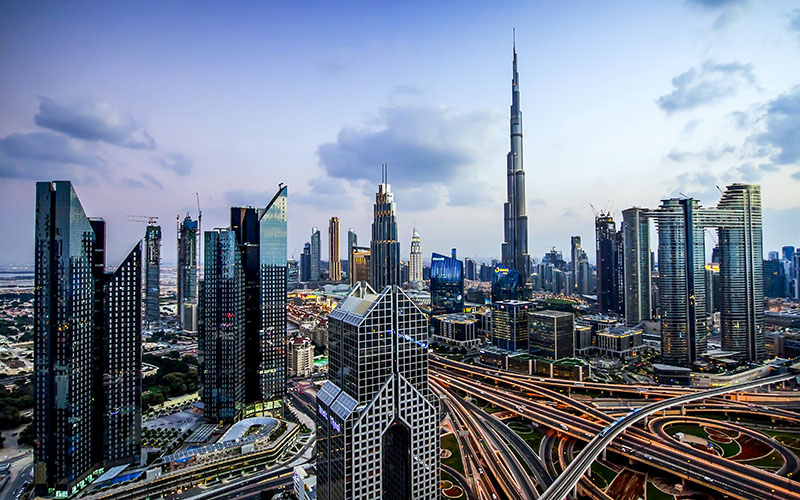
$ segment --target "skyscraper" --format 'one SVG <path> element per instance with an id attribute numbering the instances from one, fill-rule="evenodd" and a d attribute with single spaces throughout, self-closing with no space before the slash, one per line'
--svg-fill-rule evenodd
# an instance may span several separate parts
<path id="1" fill-rule="evenodd" d="M 650 242 L 649 221 L 642 208 L 631 208 L 623 211 L 624 255 L 623 259 L 625 294 L 624 300 L 625 310 L 625 318 L 627 326 L 634 326 L 642 321 L 650 319 L 652 310 L 651 295 L 652 285 L 651 281 Z"/>
<path id="2" fill-rule="evenodd" d="M 178 234 L 177 249 L 177 313 L 180 326 L 186 331 L 197 332 L 197 327 L 196 307 L 198 298 L 197 289 L 198 221 L 193 221 L 188 213 L 181 223 L 178 217 L 177 236 Z"/>
<path id="3" fill-rule="evenodd" d="M 358 281 L 367 282 L 370 278 L 370 248 L 354 246 L 351 253 L 350 272 L 350 287 L 354 286 Z"/>
<path id="4" fill-rule="evenodd" d="M 357 246 L 358 244 L 357 234 L 354 228 L 349 228 L 348 233 L 348 249 L 347 253 L 348 265 L 348 278 L 350 277 L 350 273 L 352 273 L 352 259 L 353 247 Z"/>
<path id="5" fill-rule="evenodd" d="M 300 269 L 300 282 L 306 282 L 311 281 L 311 247 L 310 243 L 306 242 L 304 246 L 303 253 L 301 254 Z"/>
<path id="6" fill-rule="evenodd" d="M 70 181 L 36 183 L 34 339 L 34 480 L 37 494 L 65 497 L 72 495 L 99 475 L 104 467 L 138 462 L 140 454 L 141 424 L 141 243 L 137 244 L 114 272 L 105 271 L 105 222 L 101 219 L 88 219 Z"/>
<path id="7" fill-rule="evenodd" d="M 245 271 L 236 233 L 228 228 L 204 232 L 204 282 L 202 287 L 200 333 L 203 340 L 203 359 L 204 363 L 203 384 L 203 398 L 205 417 L 211 421 L 233 421 L 245 407 L 245 307 Z"/>
<path id="8" fill-rule="evenodd" d="M 516 270 L 501 266 L 496 266 L 493 271 L 491 294 L 491 300 L 493 303 L 501 301 L 512 300 L 521 300 L 524 294 L 523 281 L 520 275 Z"/>
<path id="9" fill-rule="evenodd" d="M 321 247 L 320 249 L 321 241 L 320 232 L 317 227 L 313 227 L 311 235 L 311 250 L 310 281 L 319 281 L 321 278 L 320 265 Z"/>
<path id="10" fill-rule="evenodd" d="M 581 243 L 581 236 L 571 236 L 571 266 L 574 279 L 573 289 L 572 293 L 583 293 L 579 291 L 579 269 L 582 250 Z"/>
<path id="11" fill-rule="evenodd" d="M 534 355 L 553 360 L 575 357 L 574 336 L 574 315 L 568 312 L 546 310 L 530 312 L 528 316 L 529 342 L 529 352 Z"/>
<path id="12" fill-rule="evenodd" d="M 455 258 L 433 253 L 431 260 L 430 292 L 431 296 L 431 313 L 434 315 L 464 312 L 464 275 L 462 262 Z"/>
<path id="13" fill-rule="evenodd" d="M 235 207 L 231 208 L 231 229 L 237 239 L 245 281 L 245 310 L 244 314 L 245 344 L 249 347 L 244 351 L 245 381 L 245 403 L 256 405 L 251 408 L 256 412 L 279 410 L 285 390 L 287 337 L 286 330 L 287 244 L 287 187 L 281 184 L 277 192 L 265 208 Z M 207 280 L 206 287 L 211 286 Z"/>
<path id="14" fill-rule="evenodd" d="M 597 297 L 600 308 L 603 312 L 620 314 L 624 312 L 620 297 L 620 285 L 622 270 L 622 263 L 620 247 L 621 238 L 617 234 L 615 222 L 609 213 L 600 213 L 595 219 L 597 263 Z"/>
<path id="15" fill-rule="evenodd" d="M 147 325 L 157 325 L 160 321 L 160 270 L 161 230 L 160 226 L 150 222 L 146 228 L 145 243 L 146 254 L 145 265 L 146 280 L 145 285 L 145 321 Z"/>
<path id="16" fill-rule="evenodd" d="M 398 286 L 387 286 L 378 294 L 366 284 L 359 282 L 329 315 L 329 380 L 317 394 L 317 493 L 320 500 L 346 499 L 419 500 L 437 498 L 439 482 L 439 430 L 437 402 L 428 385 L 427 349 L 429 332 L 427 318 Z"/>
<path id="17" fill-rule="evenodd" d="M 504 241 L 502 245 L 502 264 L 511 269 L 518 271 L 524 283 L 528 281 L 530 273 L 530 258 L 528 252 L 528 221 L 526 213 L 525 182 L 525 173 L 523 169 L 522 114 L 520 104 L 519 75 L 517 68 L 517 54 L 514 46 L 513 55 L 512 102 L 510 113 L 510 151 L 507 156 L 507 200 L 504 205 Z"/>
<path id="18" fill-rule="evenodd" d="M 720 270 L 721 302 L 720 321 L 721 342 L 723 350 L 739 352 L 746 361 L 757 362 L 763 360 L 766 356 L 763 326 L 764 318 L 763 293 L 763 258 L 761 196 L 760 185 L 734 184 L 726 187 L 716 210 L 707 210 L 708 224 L 718 227 L 720 247 Z"/>
<path id="19" fill-rule="evenodd" d="M 273 198 L 260 213 L 259 225 L 260 247 L 260 304 L 261 318 L 259 336 L 260 357 L 257 368 L 260 393 L 257 400 L 263 402 L 265 411 L 278 410 L 286 393 L 287 363 L 287 318 L 286 314 L 287 298 L 286 294 L 288 273 L 287 258 L 287 212 L 288 192 L 287 187 L 281 184 Z"/>
<path id="20" fill-rule="evenodd" d="M 394 200 L 388 180 L 388 166 L 384 164 L 382 168 L 382 181 L 379 185 L 374 206 L 374 219 L 372 225 L 372 238 L 370 248 L 370 285 L 377 290 L 381 290 L 388 285 L 400 285 L 400 256 Z"/>
<path id="21" fill-rule="evenodd" d="M 420 236 L 415 228 L 412 233 L 410 252 L 410 259 L 409 263 L 410 267 L 410 275 L 409 282 L 417 282 L 422 281 L 422 270 L 423 266 L 422 251 Z"/>
<path id="22" fill-rule="evenodd" d="M 331 281 L 338 282 L 341 278 L 341 268 L 339 235 L 340 231 L 339 226 L 339 221 L 338 217 L 332 217 L 329 222 L 329 280 Z"/>
<path id="23" fill-rule="evenodd" d="M 465 279 L 475 281 L 473 280 L 477 280 L 477 267 L 476 262 L 468 257 L 464 258 L 464 273 Z"/>

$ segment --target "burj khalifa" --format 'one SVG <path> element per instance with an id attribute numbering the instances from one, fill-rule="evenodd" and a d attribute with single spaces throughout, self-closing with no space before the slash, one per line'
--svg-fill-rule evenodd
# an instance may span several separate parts
<path id="1" fill-rule="evenodd" d="M 519 272 L 523 281 L 527 282 L 530 275 L 530 262 L 528 250 L 528 219 L 526 213 L 525 190 L 525 173 L 523 169 L 522 132 L 522 115 L 520 107 L 519 75 L 517 67 L 517 54 L 514 46 L 513 56 L 512 103 L 510 111 L 510 151 L 507 156 L 507 201 L 504 205 L 504 241 L 502 245 L 502 261 L 503 265 Z"/>

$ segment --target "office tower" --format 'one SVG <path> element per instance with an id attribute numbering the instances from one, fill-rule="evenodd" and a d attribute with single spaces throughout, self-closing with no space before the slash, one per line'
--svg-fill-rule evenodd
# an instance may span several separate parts
<path id="1" fill-rule="evenodd" d="M 491 266 L 483 263 L 480 265 L 479 272 L 478 276 L 481 282 L 492 282 L 494 274 L 494 268 Z"/>
<path id="2" fill-rule="evenodd" d="M 409 282 L 409 262 L 401 260 L 400 263 L 400 268 L 399 272 L 400 278 L 400 283 L 405 284 Z"/>
<path id="3" fill-rule="evenodd" d="M 583 251 L 581 245 L 581 236 L 571 236 L 571 264 L 573 276 L 575 277 L 573 293 L 577 294 L 581 294 L 579 283 L 579 279 L 581 255 Z"/>
<path id="4" fill-rule="evenodd" d="M 388 183 L 388 166 L 384 164 L 382 168 L 382 181 L 378 188 L 374 209 L 374 220 L 372 224 L 372 237 L 370 249 L 370 285 L 377 290 L 381 290 L 388 285 L 400 285 L 400 279 L 399 273 L 400 261 L 399 243 L 397 237 L 397 227 L 395 213 L 395 206 L 392 192 Z"/>
<path id="5" fill-rule="evenodd" d="M 792 296 L 795 300 L 800 299 L 800 251 L 796 250 L 793 256 L 792 262 L 791 273 L 791 277 L 793 284 L 793 292 Z"/>
<path id="6" fill-rule="evenodd" d="M 329 222 L 329 280 L 332 281 L 337 282 L 341 280 L 341 271 L 340 248 L 339 236 L 340 232 L 339 227 L 339 221 L 338 217 L 332 217 Z"/>
<path id="7" fill-rule="evenodd" d="M 354 228 L 349 228 L 348 233 L 348 248 L 347 252 L 348 266 L 348 279 L 352 270 L 352 259 L 353 247 L 358 246 L 358 241 L 356 232 Z"/>
<path id="8" fill-rule="evenodd" d="M 241 207 L 231 207 L 231 231 L 235 234 L 243 270 L 245 285 L 245 309 L 244 313 L 245 343 L 248 347 L 244 352 L 245 380 L 245 400 L 248 404 L 255 403 L 255 411 L 277 410 L 285 392 L 286 368 L 286 311 L 287 261 L 287 188 L 281 184 L 277 192 L 265 208 Z"/>
<path id="9" fill-rule="evenodd" d="M 649 221 L 643 208 L 631 208 L 623 211 L 623 252 L 624 287 L 625 295 L 624 300 L 626 325 L 633 326 L 645 320 L 651 319 L 652 308 L 651 297 L 652 284 L 651 280 L 650 245 Z"/>
<path id="10" fill-rule="evenodd" d="M 310 281 L 318 281 L 321 279 L 320 262 L 320 246 L 321 245 L 319 228 L 313 227 L 311 237 L 311 250 Z"/>
<path id="11" fill-rule="evenodd" d="M 430 266 L 423 266 L 423 280 L 429 280 L 430 278 L 430 270 L 431 272 Z"/>
<path id="12" fill-rule="evenodd" d="M 460 313 L 464 311 L 464 279 L 462 262 L 454 258 L 433 253 L 431 260 L 430 292 L 431 296 L 431 313 L 435 315 L 455 313 Z"/>
<path id="13" fill-rule="evenodd" d="M 523 168 L 522 115 L 520 104 L 519 75 L 517 68 L 517 54 L 514 46 L 513 54 L 512 103 L 510 110 L 510 151 L 507 156 L 507 200 L 504 205 L 504 241 L 501 248 L 502 262 L 503 266 L 515 270 L 520 274 L 523 284 L 528 280 L 530 273 L 530 258 L 528 252 L 528 221 L 526 213 L 525 182 L 525 173 Z"/>
<path id="14" fill-rule="evenodd" d="M 696 221 L 695 211 L 700 207 L 695 199 L 665 199 L 658 210 L 652 214 L 657 222 L 659 246 L 658 251 L 659 277 L 659 306 L 661 317 L 661 353 L 665 363 L 689 366 L 699 360 L 699 356 L 707 351 L 707 318 L 706 304 L 704 227 Z"/>
<path id="15" fill-rule="evenodd" d="M 524 283 L 519 273 L 515 270 L 502 266 L 495 266 L 493 273 L 491 295 L 492 303 L 507 300 L 522 300 L 524 292 Z"/>
<path id="16" fill-rule="evenodd" d="M 70 181 L 36 183 L 34 317 L 34 481 L 37 494 L 64 497 L 73 495 L 102 473 L 103 468 L 125 463 L 138 463 L 140 454 L 141 424 L 141 322 L 142 315 L 141 242 L 137 244 L 113 273 L 105 270 L 105 222 L 101 219 L 88 219 Z"/>
<path id="17" fill-rule="evenodd" d="M 317 394 L 317 487 L 319 500 L 348 499 L 419 500 L 436 498 L 439 493 L 439 439 L 438 402 L 428 386 L 428 322 L 426 317 L 398 286 L 387 286 L 378 294 L 365 283 L 358 283 L 329 315 L 329 380 Z"/>
<path id="18" fill-rule="evenodd" d="M 145 288 L 145 321 L 148 326 L 157 325 L 160 321 L 160 266 L 161 260 L 160 256 L 161 244 L 161 227 L 151 222 L 146 228 L 145 243 L 146 258 L 145 259 L 145 273 L 146 277 Z"/>
<path id="19" fill-rule="evenodd" d="M 529 347 L 529 354 L 553 360 L 575 357 L 575 340 L 574 317 L 572 313 L 559 311 L 543 310 L 528 313 Z"/>
<path id="20" fill-rule="evenodd" d="M 502 300 L 492 303 L 492 337 L 491 341 L 494 346 L 507 351 L 528 350 L 529 342 L 528 313 L 533 307 L 531 302 L 516 300 Z"/>
<path id="21" fill-rule="evenodd" d="M 768 260 L 779 260 L 779 252 L 777 251 L 769 251 L 768 254 Z"/>
<path id="22" fill-rule="evenodd" d="M 300 281 L 305 282 L 311 281 L 311 247 L 310 243 L 306 242 L 304 246 L 303 253 L 301 254 L 300 269 L 301 276 L 300 277 Z"/>
<path id="23" fill-rule="evenodd" d="M 467 257 L 464 260 L 464 273 L 465 279 L 473 281 L 477 280 L 477 267 L 475 261 Z"/>
<path id="24" fill-rule="evenodd" d="M 764 260 L 763 265 L 763 284 L 764 296 L 772 298 L 777 298 L 786 297 L 787 283 L 785 272 L 785 268 L 782 262 L 776 259 Z"/>
<path id="25" fill-rule="evenodd" d="M 286 314 L 287 300 L 286 294 L 288 273 L 287 258 L 287 216 L 288 188 L 281 184 L 272 199 L 260 213 L 259 227 L 260 245 L 260 304 L 261 318 L 259 334 L 260 357 L 257 367 L 259 390 L 256 401 L 264 402 L 263 410 L 278 410 L 286 393 L 287 363 L 287 318 Z"/>
<path id="26" fill-rule="evenodd" d="M 409 268 L 410 266 L 409 277 L 409 282 L 417 282 L 422 281 L 422 272 L 423 266 L 422 249 L 420 236 L 416 229 L 414 229 L 412 235 L 410 251 Z"/>
<path id="27" fill-rule="evenodd" d="M 362 247 L 354 246 L 351 253 L 350 274 L 350 287 L 354 286 L 358 282 L 368 282 L 370 278 L 370 249 L 366 247 Z"/>
<path id="28" fill-rule="evenodd" d="M 616 225 L 610 214 L 606 213 L 600 213 L 595 220 L 597 263 L 597 298 L 601 311 L 608 313 L 622 314 L 624 305 L 620 299 L 622 275 L 623 269 L 622 254 L 620 246 L 622 238 L 617 234 Z"/>
<path id="29" fill-rule="evenodd" d="M 298 263 L 295 259 L 291 259 L 287 261 L 287 292 L 293 291 L 299 287 L 299 282 L 300 272 Z"/>
<path id="30" fill-rule="evenodd" d="M 203 358 L 204 362 L 203 385 L 203 400 L 206 420 L 231 422 L 241 413 L 245 404 L 245 320 L 245 270 L 243 264 L 243 257 L 235 231 L 227 229 L 217 229 L 204 233 L 204 279 L 201 301 L 202 319 L 200 323 L 200 335 L 203 339 Z"/>
<path id="31" fill-rule="evenodd" d="M 194 220 L 187 214 L 183 221 L 177 220 L 178 225 L 177 230 L 177 313 L 180 326 L 186 331 L 196 333 L 197 329 L 196 307 L 198 298 L 197 289 L 198 221 Z"/>
<path id="32" fill-rule="evenodd" d="M 720 270 L 721 302 L 720 321 L 721 343 L 724 350 L 737 352 L 749 362 L 761 362 L 766 356 L 763 326 L 764 320 L 763 293 L 763 255 L 761 198 L 760 185 L 733 184 L 727 186 L 717 206 L 717 210 L 707 209 L 708 224 L 718 227 L 720 254 Z"/>
<path id="33" fill-rule="evenodd" d="M 783 246 L 781 251 L 781 255 L 782 259 L 791 262 L 794 254 L 795 252 L 795 247 L 791 246 Z"/>
<path id="34" fill-rule="evenodd" d="M 585 251 L 581 250 L 579 260 L 577 266 L 577 274 L 575 278 L 575 283 L 578 295 L 589 295 L 592 289 L 591 282 L 592 274 Z"/>

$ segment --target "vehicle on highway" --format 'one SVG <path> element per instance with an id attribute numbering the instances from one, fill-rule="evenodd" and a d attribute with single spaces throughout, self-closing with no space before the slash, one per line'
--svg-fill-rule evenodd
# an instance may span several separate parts
<path id="1" fill-rule="evenodd" d="M 569 429 L 566 425 L 562 423 L 561 425 L 560 423 L 560 427 L 565 431 L 568 431 Z"/>

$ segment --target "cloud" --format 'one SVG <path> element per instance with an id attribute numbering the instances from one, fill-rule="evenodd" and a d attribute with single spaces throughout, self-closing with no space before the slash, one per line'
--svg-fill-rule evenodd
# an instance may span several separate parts
<path id="1" fill-rule="evenodd" d="M 76 166 L 92 169 L 100 169 L 105 167 L 105 162 L 82 143 L 61 135 L 44 132 L 25 134 L 12 134 L 0 139 L 0 177 L 11 177 L 37 179 L 50 178 L 72 174 Z"/>
<path id="2" fill-rule="evenodd" d="M 130 178 L 126 177 L 121 179 L 122 185 L 129 188 L 137 189 L 141 189 L 145 188 L 145 184 L 143 182 Z"/>
<path id="3" fill-rule="evenodd" d="M 710 147 L 700 152 L 680 151 L 674 149 L 667 154 L 667 158 L 676 162 L 681 162 L 692 159 L 705 160 L 711 162 L 715 161 L 726 155 L 734 152 L 736 148 L 731 145 L 726 145 L 719 148 Z"/>
<path id="4" fill-rule="evenodd" d="M 146 172 L 142 172 L 141 175 L 142 178 L 151 184 L 163 190 L 164 188 L 163 184 L 154 176 L 153 175 Z"/>
<path id="5" fill-rule="evenodd" d="M 379 179 L 381 162 L 389 162 L 389 181 L 397 191 L 422 185 L 433 185 L 448 189 L 450 204 L 474 206 L 484 202 L 479 195 L 480 176 L 486 172 L 485 164 L 493 159 L 486 157 L 487 152 L 495 149 L 493 134 L 498 130 L 503 130 L 500 116 L 486 112 L 459 114 L 442 107 L 395 106 L 380 109 L 376 126 L 346 127 L 341 129 L 335 142 L 319 145 L 317 152 L 320 164 L 328 177 L 356 181 L 365 180 L 374 185 Z M 423 197 L 427 203 L 433 203 L 430 190 L 416 190 L 414 196 Z M 455 182 L 466 178 L 472 179 L 475 183 Z M 470 193 L 455 192 L 459 185 Z"/>
<path id="6" fill-rule="evenodd" d="M 68 105 L 61 104 L 43 95 L 40 99 L 39 113 L 34 117 L 35 124 L 51 130 L 63 133 L 73 138 L 91 141 L 101 141 L 111 144 L 128 148 L 150 150 L 155 149 L 155 141 L 130 114 L 120 112 L 106 103 L 87 100 L 81 100 L 75 101 Z"/>
<path id="7" fill-rule="evenodd" d="M 668 114 L 678 111 L 689 110 L 707 104 L 713 103 L 734 95 L 742 84 L 754 86 L 756 82 L 751 64 L 743 64 L 738 62 L 718 63 L 707 59 L 700 68 L 692 68 L 672 79 L 673 91 L 666 95 L 659 97 L 656 101 L 657 105 Z"/>
<path id="8" fill-rule="evenodd" d="M 789 29 L 797 34 L 798 37 L 798 41 L 800 41 L 800 9 L 795 9 L 790 12 L 789 17 Z"/>
<path id="9" fill-rule="evenodd" d="M 735 182 L 741 182 L 750 183 L 759 181 L 762 176 L 762 170 L 749 161 L 737 167 L 732 167 L 721 176 L 726 183 Z"/>
<path id="10" fill-rule="evenodd" d="M 697 128 L 702 122 L 703 120 L 698 119 L 694 119 L 685 123 L 682 133 L 683 135 L 688 136 L 692 135 Z"/>
<path id="11" fill-rule="evenodd" d="M 545 200 L 541 198 L 533 198 L 527 202 L 528 206 L 544 206 L 547 204 Z"/>
<path id="12" fill-rule="evenodd" d="M 348 192 L 345 182 L 340 179 L 323 176 L 319 176 L 309 180 L 310 190 L 303 192 L 303 191 L 290 195 L 289 201 L 322 208 L 339 209 L 349 208 L 353 206 L 353 198 Z"/>
<path id="13" fill-rule="evenodd" d="M 800 84 L 765 104 L 761 120 L 766 128 L 763 132 L 751 135 L 748 140 L 761 148 L 763 152 L 769 155 L 772 162 L 781 165 L 800 163 Z"/>
<path id="14" fill-rule="evenodd" d="M 695 172 L 686 172 L 678 175 L 675 179 L 675 184 L 671 190 L 669 197 L 677 197 L 686 196 L 703 201 L 715 201 L 718 197 L 719 193 L 716 187 L 719 183 L 718 179 L 713 173 L 706 171 L 699 171 Z"/>
<path id="15" fill-rule="evenodd" d="M 730 118 L 734 121 L 734 125 L 737 129 L 742 130 L 747 129 L 751 125 L 751 121 L 750 117 L 747 113 L 739 111 L 735 111 L 730 113 Z"/>
<path id="16" fill-rule="evenodd" d="M 697 7 L 710 12 L 719 13 L 714 25 L 714 29 L 721 29 L 726 27 L 741 19 L 748 9 L 750 0 L 686 0 L 685 3 L 690 6 Z"/>
<path id="17" fill-rule="evenodd" d="M 159 159 L 159 162 L 163 168 L 171 170 L 180 176 L 185 176 L 190 174 L 193 166 L 193 160 L 185 155 L 177 153 L 169 153 L 163 158 Z"/>

